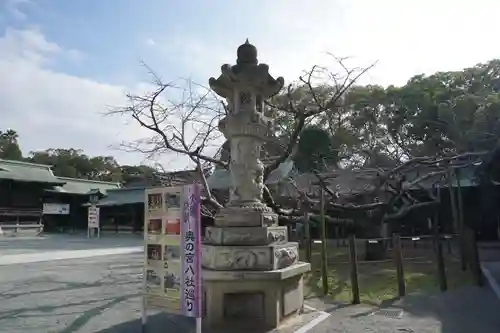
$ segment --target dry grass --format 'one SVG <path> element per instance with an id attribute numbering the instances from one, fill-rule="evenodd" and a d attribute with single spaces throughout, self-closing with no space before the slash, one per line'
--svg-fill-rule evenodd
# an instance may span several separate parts
<path id="1" fill-rule="evenodd" d="M 358 244 L 358 265 L 360 296 L 362 303 L 379 305 L 383 301 L 396 298 L 398 293 L 396 269 L 392 260 L 377 262 L 366 262 L 361 260 L 363 255 L 363 244 Z M 439 284 L 436 260 L 431 246 L 422 241 L 416 249 L 411 245 L 406 244 L 403 249 L 404 263 L 404 270 L 407 293 L 426 293 L 439 292 Z M 328 278 L 329 290 L 328 297 L 338 302 L 348 303 L 352 302 L 352 295 L 350 277 L 350 265 L 347 247 L 338 247 L 330 246 L 328 250 Z M 470 272 L 461 272 L 459 260 L 455 254 L 451 254 L 444 248 L 447 282 L 449 290 L 471 283 Z M 312 297 L 323 295 L 322 288 L 320 245 L 315 245 L 313 249 L 312 263 L 312 271 L 306 278 L 306 296 Z M 300 258 L 305 259 L 305 255 L 302 250 Z M 392 251 L 389 251 L 389 258 L 392 258 Z"/>

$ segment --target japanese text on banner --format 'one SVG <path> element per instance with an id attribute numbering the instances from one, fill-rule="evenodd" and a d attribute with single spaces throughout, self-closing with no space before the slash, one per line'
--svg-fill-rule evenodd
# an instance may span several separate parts
<path id="1" fill-rule="evenodd" d="M 200 256 L 201 252 L 200 217 L 200 190 L 197 184 L 184 187 L 183 196 L 183 219 L 181 228 L 182 232 L 183 258 L 182 257 L 183 282 L 182 303 L 184 315 L 191 317 L 199 317 L 201 308 L 201 265 Z"/>

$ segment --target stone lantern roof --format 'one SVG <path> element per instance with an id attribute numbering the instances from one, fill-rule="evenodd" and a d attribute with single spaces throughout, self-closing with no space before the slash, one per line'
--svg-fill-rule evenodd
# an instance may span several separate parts
<path id="1" fill-rule="evenodd" d="M 237 50 L 237 64 L 232 66 L 228 64 L 224 64 L 221 68 L 222 74 L 216 79 L 212 77 L 209 80 L 210 87 L 220 96 L 224 98 L 230 99 L 234 98 L 234 90 L 240 88 L 245 88 L 249 87 L 258 95 L 264 99 L 270 98 L 278 93 L 282 88 L 284 84 L 284 80 L 281 76 L 275 79 L 269 74 L 269 66 L 263 63 L 259 64 L 257 58 L 258 52 L 256 47 L 249 43 L 248 38 L 244 44 L 240 45 Z"/>

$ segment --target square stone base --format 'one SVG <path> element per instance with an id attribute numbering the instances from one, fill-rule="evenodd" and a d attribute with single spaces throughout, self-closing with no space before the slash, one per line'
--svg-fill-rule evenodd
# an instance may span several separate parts
<path id="1" fill-rule="evenodd" d="M 310 263 L 299 263 L 283 269 L 270 271 L 234 271 L 230 272 L 224 271 L 203 270 L 204 308 L 204 324 L 210 327 L 250 327 L 272 329 L 277 327 L 283 319 L 298 313 L 303 307 L 303 274 L 310 270 Z"/>

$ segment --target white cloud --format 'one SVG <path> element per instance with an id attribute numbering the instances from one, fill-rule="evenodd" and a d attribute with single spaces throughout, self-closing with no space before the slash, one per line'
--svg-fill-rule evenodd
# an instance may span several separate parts
<path id="1" fill-rule="evenodd" d="M 234 26 L 240 36 L 214 36 L 206 33 L 195 36 L 177 36 L 178 42 L 171 48 L 172 40 L 166 43 L 202 80 L 219 74 L 220 65 L 225 62 L 234 63 L 236 47 L 247 37 L 259 50 L 259 60 L 269 64 L 273 75 L 284 76 L 287 81 L 295 80 L 303 70 L 315 64 L 330 65 L 332 59 L 325 54 L 330 51 L 337 56 L 350 56 L 352 66 L 366 66 L 378 60 L 377 66 L 364 78 L 364 82 L 387 84 L 404 84 L 413 74 L 430 73 L 440 70 L 456 70 L 498 57 L 500 53 L 500 43 L 496 43 L 497 15 L 500 10 L 500 2 L 489 0 L 466 1 L 462 0 L 422 0 L 417 2 L 392 0 L 311 0 L 306 3 L 299 0 L 276 0 L 254 5 L 249 15 L 256 18 L 253 26 Z M 224 9 L 228 12 L 238 11 L 239 2 L 235 2 Z"/>
<path id="2" fill-rule="evenodd" d="M 168 42 L 158 36 L 144 40 L 145 44 L 166 55 L 169 62 L 178 64 L 180 60 L 189 70 L 185 75 L 192 76 L 202 83 L 206 83 L 209 76 L 219 76 L 221 63 L 235 63 L 236 48 L 247 37 L 259 48 L 259 60 L 269 64 L 273 75 L 284 76 L 287 81 L 295 80 L 303 70 L 317 63 L 327 65 L 330 60 L 325 52 L 331 52 L 338 56 L 352 56 L 351 64 L 364 66 L 378 60 L 378 65 L 364 78 L 363 83 L 402 84 L 414 74 L 458 69 L 500 56 L 500 43 L 496 42 L 496 16 L 500 9 L 500 3 L 491 0 L 459 1 L 448 0 L 408 2 L 393 0 L 311 0 L 306 3 L 301 0 L 276 0 L 246 5 L 252 9 L 242 14 L 254 17 L 251 25 L 242 24 L 231 27 L 238 19 L 233 15 L 221 15 L 220 20 L 228 20 L 225 35 L 221 36 L 208 23 L 203 34 L 192 35 L 181 29 L 168 34 Z M 22 145 L 26 151 L 53 147 L 81 147 L 89 154 L 114 154 L 122 162 L 140 162 L 140 155 L 120 153 L 109 149 L 110 145 L 144 136 L 145 132 L 133 125 L 124 126 L 120 120 L 101 117 L 109 105 L 122 105 L 125 90 L 142 89 L 140 85 L 133 87 L 121 87 L 61 73 L 50 69 L 57 59 L 65 58 L 71 61 L 85 61 L 85 56 L 77 50 L 68 50 L 47 40 L 39 30 L 20 30 L 8 29 L 0 41 L 0 95 L 2 127 L 11 127 L 19 131 Z M 22 18 L 21 5 L 31 1 L 9 0 L 9 11 Z M 175 158 L 173 163 L 163 160 L 167 168 L 182 168 L 186 159 Z M 240 13 L 240 2 L 233 2 L 225 6 L 225 13 Z"/>
<path id="3" fill-rule="evenodd" d="M 145 131 L 133 123 L 128 126 L 124 124 L 125 119 L 102 116 L 112 106 L 123 105 L 125 101 L 125 91 L 145 88 L 140 85 L 131 88 L 111 85 L 54 71 L 45 66 L 58 57 L 67 57 L 71 59 L 80 54 L 76 51 L 66 50 L 55 44 L 50 42 L 38 30 L 21 30 L 7 29 L 6 33 L 0 40 L 0 96 L 2 128 L 13 128 L 19 132 L 21 146 L 25 152 L 50 148 L 80 148 L 90 155 L 113 154 L 123 163 L 139 163 L 143 157 L 139 155 L 114 151 L 109 146 L 125 140 L 133 140 L 146 135 Z"/>

